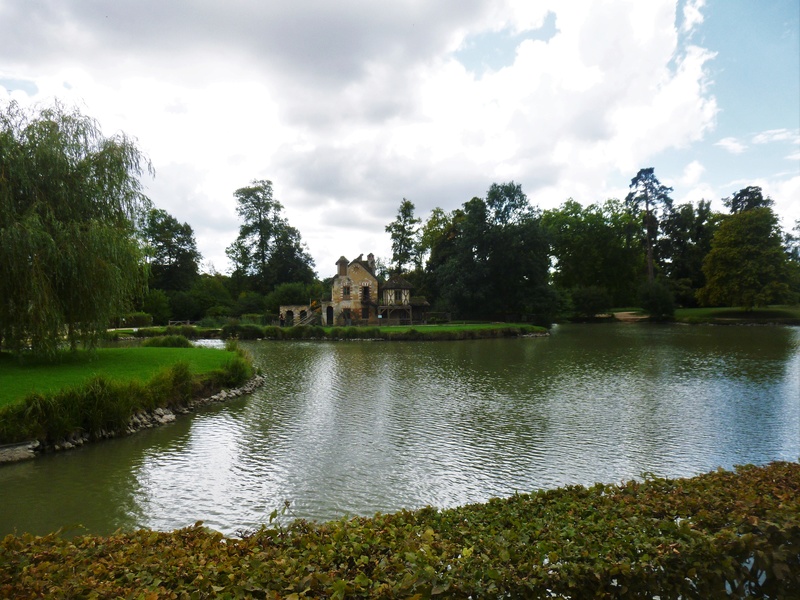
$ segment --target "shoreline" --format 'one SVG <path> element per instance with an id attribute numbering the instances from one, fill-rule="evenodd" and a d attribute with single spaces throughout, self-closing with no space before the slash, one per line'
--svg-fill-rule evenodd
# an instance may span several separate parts
<path id="1" fill-rule="evenodd" d="M 149 411 L 139 410 L 133 413 L 124 429 L 76 433 L 53 444 L 42 444 L 38 439 L 12 444 L 0 445 L 0 466 L 7 464 L 34 459 L 44 454 L 66 451 L 79 448 L 86 444 L 93 444 L 104 440 L 131 435 L 143 430 L 162 426 L 174 422 L 179 415 L 191 414 L 198 409 L 216 403 L 221 403 L 251 393 L 265 384 L 268 379 L 264 376 L 259 373 L 237 388 L 224 389 L 209 396 L 200 396 L 193 398 L 186 403 L 170 407 L 160 407 Z"/>

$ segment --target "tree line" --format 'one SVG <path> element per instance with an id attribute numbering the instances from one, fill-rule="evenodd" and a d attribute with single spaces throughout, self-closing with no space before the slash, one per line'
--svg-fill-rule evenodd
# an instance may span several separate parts
<path id="1" fill-rule="evenodd" d="M 241 223 L 238 236 L 225 251 L 233 266 L 230 274 L 200 273 L 201 258 L 192 227 L 153 205 L 143 192 L 140 177 L 153 170 L 135 143 L 123 134 L 104 138 L 96 121 L 59 104 L 32 113 L 11 102 L 0 114 L 0 335 L 0 348 L 54 355 L 65 339 L 72 348 L 93 346 L 107 326 L 133 309 L 151 316 L 156 324 L 179 320 L 218 322 L 226 318 L 276 313 L 280 305 L 330 299 L 330 280 L 320 281 L 299 230 L 289 224 L 268 180 L 255 180 L 233 193 Z M 709 201 L 675 206 L 670 196 L 672 189 L 661 184 L 650 167 L 633 177 L 627 197 L 585 206 L 571 199 L 554 209 L 542 210 L 531 203 L 517 182 L 493 183 L 483 197 L 474 197 L 450 212 L 435 207 L 424 222 L 414 214 L 415 205 L 404 197 L 395 219 L 385 227 L 391 239 L 392 257 L 378 261 L 378 279 L 400 272 L 431 305 L 431 310 L 466 319 L 528 320 L 548 324 L 559 314 L 595 315 L 613 306 L 642 306 L 657 316 L 669 316 L 674 306 L 726 305 L 750 308 L 771 303 L 796 302 L 800 293 L 800 222 L 792 232 L 782 232 L 770 201 L 757 186 L 746 187 L 723 200 L 729 213 L 714 212 Z"/>
<path id="2" fill-rule="evenodd" d="M 558 314 L 569 314 L 590 317 L 614 307 L 642 307 L 655 317 L 671 317 L 676 306 L 737 306 L 747 310 L 773 303 L 796 303 L 800 297 L 800 220 L 791 232 L 782 231 L 771 200 L 756 186 L 745 187 L 722 201 L 729 213 L 714 212 L 709 201 L 675 205 L 670 195 L 673 190 L 659 182 L 653 168 L 643 168 L 631 179 L 627 197 L 585 206 L 570 198 L 559 207 L 543 211 L 530 203 L 517 183 L 492 184 L 484 198 L 474 198 L 449 213 L 435 207 L 425 223 L 414 217 L 414 205 L 404 198 L 394 222 L 387 229 L 392 238 L 392 269 L 401 271 L 432 299 L 436 307 L 466 318 L 527 318 L 549 322 Z"/>

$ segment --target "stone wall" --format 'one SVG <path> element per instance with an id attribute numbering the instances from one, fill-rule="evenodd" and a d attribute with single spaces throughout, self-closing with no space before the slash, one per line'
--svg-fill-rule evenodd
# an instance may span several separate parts
<path id="1" fill-rule="evenodd" d="M 261 375 L 257 375 L 240 387 L 221 391 L 211 396 L 193 398 L 187 404 L 169 408 L 157 408 L 151 411 L 138 411 L 132 415 L 127 426 L 120 430 L 101 430 L 90 434 L 86 432 L 75 433 L 67 438 L 51 445 L 44 445 L 37 441 L 33 441 L 0 447 L 0 463 L 13 462 L 34 458 L 40 453 L 62 451 L 76 448 L 88 443 L 132 434 L 141 430 L 161 426 L 175 421 L 177 415 L 190 413 L 201 407 L 230 400 L 252 392 L 266 382 L 266 378 Z"/>

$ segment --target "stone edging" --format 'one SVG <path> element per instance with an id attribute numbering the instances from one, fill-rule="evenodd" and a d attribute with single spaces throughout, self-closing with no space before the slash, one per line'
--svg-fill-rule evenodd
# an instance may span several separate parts
<path id="1" fill-rule="evenodd" d="M 63 451 L 72 449 L 94 441 L 129 435 L 141 430 L 161 426 L 175 421 L 177 414 L 188 414 L 201 407 L 230 400 L 252 392 L 266 383 L 266 378 L 262 375 L 257 375 L 238 388 L 223 390 L 211 396 L 192 398 L 187 404 L 171 408 L 157 408 L 151 411 L 138 411 L 132 415 L 127 427 L 120 430 L 110 431 L 102 430 L 94 434 L 93 438 L 87 433 L 76 433 L 58 443 L 50 445 L 43 445 L 37 440 L 15 444 L 0 446 L 0 464 L 14 462 L 31 459 L 43 453 Z"/>

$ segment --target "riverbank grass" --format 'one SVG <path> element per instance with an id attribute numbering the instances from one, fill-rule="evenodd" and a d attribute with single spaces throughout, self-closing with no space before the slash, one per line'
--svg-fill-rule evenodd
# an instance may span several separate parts
<path id="1" fill-rule="evenodd" d="M 121 382 L 147 381 L 166 366 L 184 361 L 192 374 L 201 375 L 222 368 L 226 361 L 230 359 L 232 353 L 210 348 L 131 347 L 127 348 L 101 348 L 92 352 L 64 353 L 56 363 L 47 363 L 28 361 L 21 363 L 18 358 L 6 353 L 0 353 L 0 381 L 4 382 L 0 388 L 0 407 L 21 400 L 30 393 L 48 394 L 81 384 L 96 376 L 101 376 Z"/>
<path id="2" fill-rule="evenodd" d="M 290 340 L 304 339 L 325 340 L 370 340 L 393 341 L 447 341 L 484 339 L 525 336 L 546 335 L 548 330 L 543 327 L 526 324 L 502 323 L 453 323 L 441 325 L 410 325 L 329 327 L 306 325 L 285 327 L 269 326 L 263 327 L 252 324 L 229 324 L 222 328 L 222 338 Z"/>
<path id="3" fill-rule="evenodd" d="M 71 355 L 60 364 L 23 364 L 4 356 L 0 374 L 5 385 L 3 391 L 5 402 L 0 408 L 0 444 L 12 444 L 36 440 L 47 449 L 69 439 L 92 440 L 115 436 L 127 432 L 133 415 L 150 412 L 162 408 L 179 409 L 188 405 L 194 398 L 210 396 L 223 389 L 240 386 L 253 376 L 251 356 L 233 345 L 229 351 L 203 348 L 144 348 L 104 349 L 94 353 Z"/>
<path id="4" fill-rule="evenodd" d="M 777 305 L 758 308 L 748 311 L 741 308 L 731 307 L 703 308 L 689 308 L 675 309 L 675 321 L 693 324 L 774 324 L 800 325 L 800 306 Z"/>

